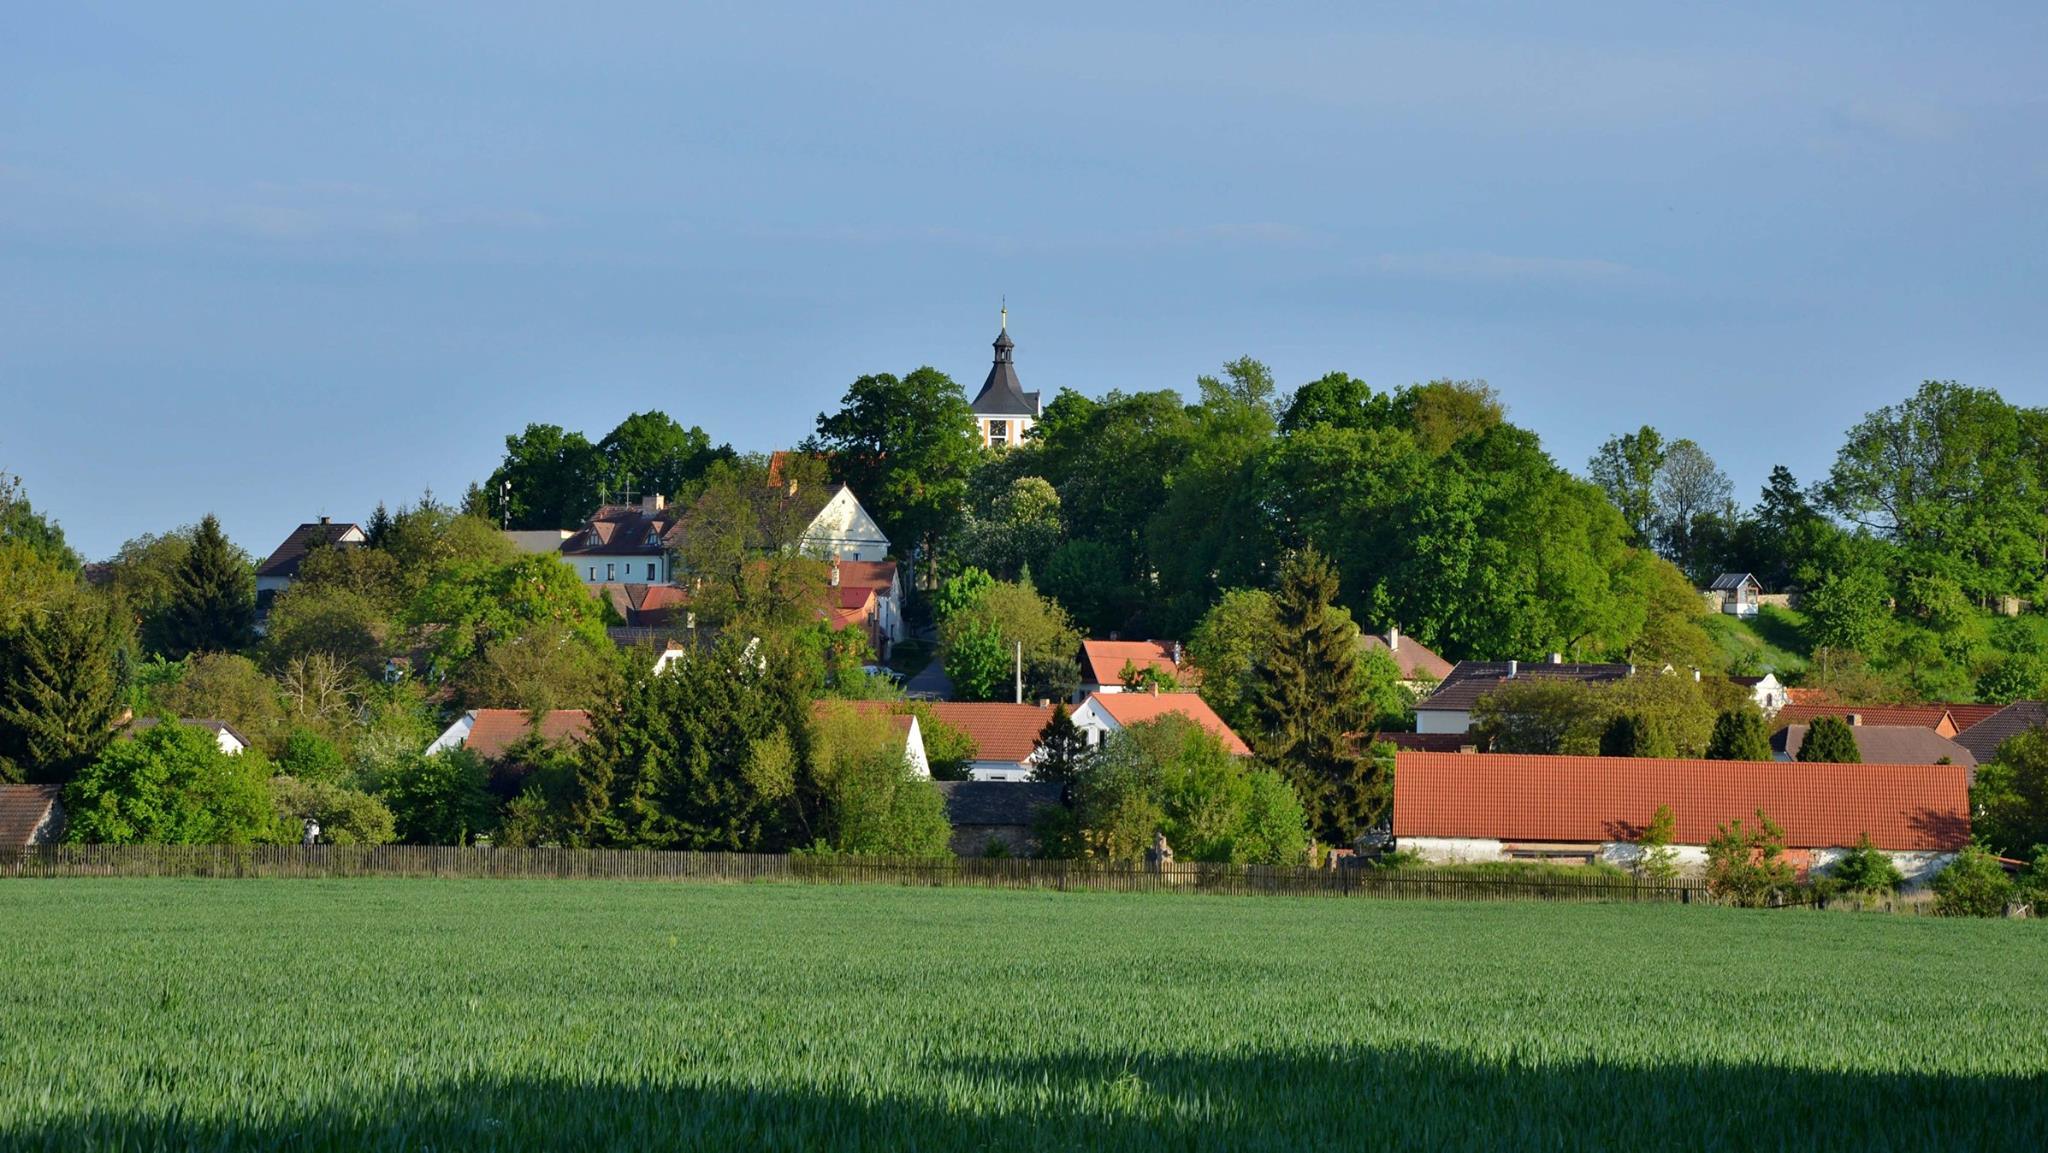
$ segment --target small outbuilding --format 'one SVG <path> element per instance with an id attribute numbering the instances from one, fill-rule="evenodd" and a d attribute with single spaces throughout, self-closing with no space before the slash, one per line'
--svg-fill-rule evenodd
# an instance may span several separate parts
<path id="1" fill-rule="evenodd" d="M 1755 576 L 1749 573 L 1722 573 L 1716 576 L 1706 591 L 1706 595 L 1716 611 L 1741 618 L 1755 617 L 1759 611 L 1762 586 Z"/>
<path id="2" fill-rule="evenodd" d="M 53 784 L 0 784 L 0 854 L 17 853 L 42 844 L 53 843 L 61 838 L 64 825 L 64 812 L 61 800 L 61 786 Z"/>
<path id="3" fill-rule="evenodd" d="M 1038 851 L 1034 827 L 1042 812 L 1061 806 L 1064 785 L 1056 783 L 1030 782 L 944 781 L 934 783 L 944 798 L 948 818 L 953 827 L 951 847 L 956 857 L 1029 856 Z"/>

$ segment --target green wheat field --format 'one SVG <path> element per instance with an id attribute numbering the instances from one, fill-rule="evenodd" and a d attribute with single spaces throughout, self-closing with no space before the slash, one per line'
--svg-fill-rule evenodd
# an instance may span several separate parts
<path id="1" fill-rule="evenodd" d="M 2029 1149 L 2048 1147 L 2048 926 L 1806 911 L 1051 893 L 893 888 L 584 882 L 580 881 L 0 881 L 0 1147 L 11 1149 L 1465 1149 Z"/>

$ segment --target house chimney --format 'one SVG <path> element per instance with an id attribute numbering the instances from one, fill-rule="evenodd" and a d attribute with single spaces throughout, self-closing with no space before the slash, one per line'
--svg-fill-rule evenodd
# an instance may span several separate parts
<path id="1" fill-rule="evenodd" d="M 1401 638 L 1399 627 L 1390 626 L 1385 636 L 1385 640 L 1389 651 L 1398 651 Z"/>
<path id="2" fill-rule="evenodd" d="M 1854 726 L 1860 726 L 1863 722 L 1863 717 L 1861 713 L 1851 712 L 1846 715 L 1846 720 L 1849 725 Z"/>
<path id="3" fill-rule="evenodd" d="M 1561 665 L 1563 662 L 1563 653 L 1554 651 L 1548 655 L 1548 663 L 1555 665 Z"/>
<path id="4" fill-rule="evenodd" d="M 1700 683 L 1702 678 L 1701 670 L 1695 667 L 1692 671 L 1694 683 Z"/>
<path id="5" fill-rule="evenodd" d="M 665 497 L 660 494 L 654 493 L 643 497 L 641 503 L 642 512 L 650 515 L 663 511 L 666 506 Z"/>
<path id="6" fill-rule="evenodd" d="M 1510 659 L 1507 663 L 1507 678 L 1512 679 L 1517 676 L 1519 669 L 1519 662 L 1515 659 Z"/>
<path id="7" fill-rule="evenodd" d="M 328 525 L 332 522 L 328 515 L 320 515 L 318 518 L 318 523 L 322 525 Z"/>
<path id="8" fill-rule="evenodd" d="M 1173 664 L 1177 670 L 1183 664 L 1183 649 L 1180 641 L 1173 641 L 1170 647 L 1170 656 Z"/>
<path id="9" fill-rule="evenodd" d="M 1155 680 L 1150 683 L 1150 690 L 1152 695 L 1156 697 L 1160 691 L 1158 682 Z"/>
<path id="10" fill-rule="evenodd" d="M 828 575 L 828 581 L 830 588 L 840 588 L 842 576 L 840 565 L 836 556 L 831 562 Z"/>

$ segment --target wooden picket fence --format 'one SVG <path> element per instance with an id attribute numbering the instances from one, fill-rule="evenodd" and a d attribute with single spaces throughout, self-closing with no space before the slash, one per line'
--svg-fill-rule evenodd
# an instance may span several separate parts
<path id="1" fill-rule="evenodd" d="M 1089 891 L 1354 896 L 1397 899 L 1704 902 L 1708 894 L 1697 881 L 1660 882 L 1589 871 L 1582 876 L 1507 877 L 1453 869 L 1324 869 L 1184 863 L 1155 868 L 1060 860 L 955 858 L 933 859 L 669 851 L 429 846 L 298 846 L 72 845 L 41 845 L 0 858 L 0 877 L 43 878 L 114 877 L 331 879 L 373 877 L 465 879 L 587 879 L 686 882 L 781 882 Z"/>

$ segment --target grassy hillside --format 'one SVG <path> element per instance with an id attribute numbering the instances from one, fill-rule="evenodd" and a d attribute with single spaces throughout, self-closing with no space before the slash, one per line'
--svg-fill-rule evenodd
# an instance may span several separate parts
<path id="1" fill-rule="evenodd" d="M 1441 905 L 1343 900 L 582 882 L 0 881 L 0 971 L 6 972 L 6 1046 L 0 1046 L 0 1148 L 1320 1149 L 1325 1148 L 2042 1148 L 2048 1141 L 2047 925 L 1664 906 Z"/>
<path id="2" fill-rule="evenodd" d="M 1776 673 L 1782 682 L 1804 675 L 1808 668 L 1810 648 L 1803 635 L 1805 619 L 1797 610 L 1767 606 L 1761 609 L 1757 617 L 1745 621 L 1719 612 L 1704 619 L 1705 626 L 1732 670 L 1739 674 L 1755 675 L 1767 672 Z"/>

